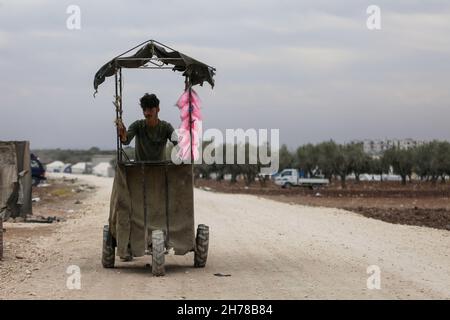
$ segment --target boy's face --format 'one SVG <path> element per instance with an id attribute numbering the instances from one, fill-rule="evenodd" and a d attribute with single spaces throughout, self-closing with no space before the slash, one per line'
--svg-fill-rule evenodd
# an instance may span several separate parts
<path id="1" fill-rule="evenodd" d="M 145 118 L 148 120 L 154 120 L 158 118 L 158 114 L 160 109 L 158 108 L 160 107 L 155 107 L 151 108 L 147 108 L 143 109 L 143 113 Z"/>

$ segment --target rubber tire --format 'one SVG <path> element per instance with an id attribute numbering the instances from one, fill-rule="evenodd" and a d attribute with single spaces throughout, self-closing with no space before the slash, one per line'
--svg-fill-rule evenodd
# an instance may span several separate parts
<path id="1" fill-rule="evenodd" d="M 155 276 L 165 276 L 165 266 L 164 268 L 165 260 L 165 241 L 164 232 L 161 230 L 153 230 L 152 233 L 152 274 Z"/>
<path id="2" fill-rule="evenodd" d="M 109 225 L 105 225 L 103 229 L 103 240 L 102 261 L 102 266 L 105 268 L 114 268 L 115 260 L 115 247 L 114 242 L 115 242 L 109 230 Z"/>
<path id="3" fill-rule="evenodd" d="M 194 267 L 201 268 L 205 267 L 207 260 L 209 244 L 209 227 L 203 224 L 199 224 L 197 230 L 196 243 L 195 247 L 194 262 Z"/>

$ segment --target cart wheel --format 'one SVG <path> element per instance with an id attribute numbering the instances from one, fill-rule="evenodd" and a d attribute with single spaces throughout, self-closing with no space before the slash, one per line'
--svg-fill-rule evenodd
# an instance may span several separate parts
<path id="1" fill-rule="evenodd" d="M 194 266 L 197 267 L 205 267 L 207 259 L 209 243 L 209 227 L 203 224 L 199 224 L 197 230 L 196 243 L 194 259 Z"/>
<path id="2" fill-rule="evenodd" d="M 164 234 L 162 230 L 154 230 L 152 233 L 152 274 L 155 276 L 163 276 L 165 273 L 164 262 L 165 264 L 165 241 Z"/>
<path id="3" fill-rule="evenodd" d="M 114 268 L 115 258 L 115 251 L 114 240 L 109 230 L 109 226 L 105 225 L 103 229 L 103 241 L 102 260 L 102 264 L 104 268 Z"/>

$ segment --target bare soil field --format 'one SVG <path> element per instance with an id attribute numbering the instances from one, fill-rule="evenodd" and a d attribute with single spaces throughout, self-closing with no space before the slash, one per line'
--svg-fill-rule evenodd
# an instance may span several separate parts
<path id="1" fill-rule="evenodd" d="M 232 184 L 227 181 L 220 181 L 197 179 L 195 183 L 197 187 L 217 192 L 251 194 L 277 201 L 311 206 L 337 208 L 345 209 L 371 218 L 378 219 L 391 223 L 432 227 L 439 229 L 450 230 L 450 183 L 442 184 L 443 183 L 415 182 L 409 183 L 405 186 L 398 182 L 360 182 L 348 181 L 346 189 L 342 189 L 340 183 L 335 182 L 326 187 L 316 190 L 299 187 L 284 189 L 269 181 L 264 187 L 257 183 L 247 187 L 242 181 Z"/>

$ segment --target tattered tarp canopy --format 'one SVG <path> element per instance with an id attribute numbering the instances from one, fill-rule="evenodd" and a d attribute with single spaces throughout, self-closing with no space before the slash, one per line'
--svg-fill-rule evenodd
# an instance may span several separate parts
<path id="1" fill-rule="evenodd" d="M 154 40 L 149 40 L 137 46 L 114 58 L 99 69 L 95 75 L 94 82 L 94 89 L 97 91 L 99 85 L 105 81 L 105 78 L 114 75 L 119 68 L 136 68 L 143 67 L 149 63 L 156 68 L 166 65 L 173 65 L 172 70 L 183 72 L 182 76 L 187 76 L 191 85 L 203 84 L 204 81 L 208 82 L 213 89 L 214 83 L 215 68 L 207 65 L 179 52 L 172 49 Z M 135 54 L 131 56 L 123 57 L 126 53 L 141 47 Z"/>

